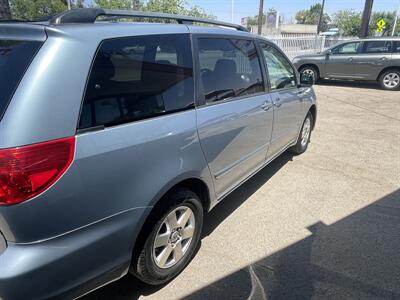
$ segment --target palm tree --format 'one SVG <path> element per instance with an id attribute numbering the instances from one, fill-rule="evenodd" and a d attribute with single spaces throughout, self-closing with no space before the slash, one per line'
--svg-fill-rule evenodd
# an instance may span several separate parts
<path id="1" fill-rule="evenodd" d="M 11 17 L 9 2 L 8 0 L 0 0 L 0 20 L 3 19 L 10 19 Z"/>

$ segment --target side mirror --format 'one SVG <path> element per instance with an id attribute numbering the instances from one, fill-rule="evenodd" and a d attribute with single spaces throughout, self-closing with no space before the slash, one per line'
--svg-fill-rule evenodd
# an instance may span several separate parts
<path id="1" fill-rule="evenodd" d="M 328 56 L 332 55 L 332 51 L 333 50 L 329 49 L 325 52 L 326 56 Z"/>
<path id="2" fill-rule="evenodd" d="M 300 76 L 300 86 L 303 87 L 311 87 L 314 83 L 314 77 L 312 75 L 305 73 L 301 73 Z"/>

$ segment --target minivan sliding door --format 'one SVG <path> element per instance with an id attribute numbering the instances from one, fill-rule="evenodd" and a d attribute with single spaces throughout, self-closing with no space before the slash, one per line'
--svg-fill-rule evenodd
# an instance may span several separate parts
<path id="1" fill-rule="evenodd" d="M 273 119 L 272 105 L 266 94 L 260 60 L 253 40 L 215 36 L 198 36 L 195 40 L 195 56 L 199 86 L 204 104 L 197 108 L 197 124 L 201 145 L 214 179 L 216 193 L 218 197 L 222 197 L 253 171 L 264 163 L 266 152 L 269 146 Z"/>

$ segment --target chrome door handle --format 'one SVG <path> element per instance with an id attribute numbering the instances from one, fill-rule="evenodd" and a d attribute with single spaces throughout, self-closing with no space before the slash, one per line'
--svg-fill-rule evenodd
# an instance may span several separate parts
<path id="1" fill-rule="evenodd" d="M 384 57 L 380 58 L 380 60 L 385 61 L 387 60 L 387 57 Z"/>
<path id="2" fill-rule="evenodd" d="M 283 104 L 279 102 L 280 100 L 280 98 L 277 98 L 277 99 L 273 101 L 273 105 L 278 108 Z"/>
<path id="3" fill-rule="evenodd" d="M 261 106 L 261 107 L 264 111 L 268 111 L 272 106 L 268 101 L 265 101 Z"/>
<path id="4" fill-rule="evenodd" d="M 355 60 L 351 57 L 347 59 L 350 61 L 352 61 Z"/>

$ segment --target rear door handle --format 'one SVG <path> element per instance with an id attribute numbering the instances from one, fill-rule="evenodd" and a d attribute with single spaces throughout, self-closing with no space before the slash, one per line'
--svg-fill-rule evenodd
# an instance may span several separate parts
<path id="1" fill-rule="evenodd" d="M 261 108 L 265 111 L 267 111 L 273 106 L 270 102 L 266 101 L 261 105 Z"/>
<path id="2" fill-rule="evenodd" d="M 349 60 L 347 61 L 351 61 L 355 60 L 351 57 L 347 59 Z"/>
<path id="3" fill-rule="evenodd" d="M 278 108 L 283 104 L 281 103 L 280 102 L 280 98 L 275 98 L 277 99 L 273 100 L 273 105 Z"/>
<path id="4" fill-rule="evenodd" d="M 386 57 L 381 57 L 380 60 L 385 61 L 389 58 Z"/>

